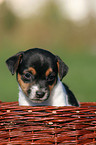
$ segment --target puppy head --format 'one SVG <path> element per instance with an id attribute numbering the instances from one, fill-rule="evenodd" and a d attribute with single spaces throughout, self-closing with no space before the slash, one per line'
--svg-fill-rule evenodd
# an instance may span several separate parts
<path id="1" fill-rule="evenodd" d="M 26 96 L 34 103 L 40 103 L 48 99 L 52 90 L 57 82 L 58 78 L 58 73 L 59 75 L 60 81 L 66 75 L 68 71 L 68 67 L 67 66 L 59 57 L 54 55 L 48 51 L 42 49 L 34 48 L 35 49 L 30 49 L 26 51 L 17 53 L 17 54 L 9 58 L 6 62 L 7 65 L 9 69 L 13 76 L 16 72 L 16 77 L 19 84 L 19 85 Z"/>

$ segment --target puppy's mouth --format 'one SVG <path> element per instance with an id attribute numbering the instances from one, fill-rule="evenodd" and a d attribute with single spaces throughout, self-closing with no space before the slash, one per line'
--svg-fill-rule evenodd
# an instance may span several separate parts
<path id="1" fill-rule="evenodd" d="M 46 100 L 33 99 L 30 100 L 34 103 L 41 103 Z"/>
<path id="2" fill-rule="evenodd" d="M 49 98 L 49 94 L 47 93 L 42 97 L 41 98 L 37 96 L 31 97 L 33 98 L 29 97 L 32 102 L 35 103 L 41 103 L 45 101 Z"/>
<path id="3" fill-rule="evenodd" d="M 41 103 L 47 100 L 49 98 L 43 99 L 42 100 L 37 98 L 35 99 L 29 99 L 34 103 Z"/>

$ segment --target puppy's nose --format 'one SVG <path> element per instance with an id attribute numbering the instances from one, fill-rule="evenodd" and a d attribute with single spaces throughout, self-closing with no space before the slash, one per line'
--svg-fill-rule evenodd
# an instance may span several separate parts
<path id="1" fill-rule="evenodd" d="M 36 97 L 38 98 L 42 98 L 45 94 L 45 92 L 40 91 L 36 91 Z"/>

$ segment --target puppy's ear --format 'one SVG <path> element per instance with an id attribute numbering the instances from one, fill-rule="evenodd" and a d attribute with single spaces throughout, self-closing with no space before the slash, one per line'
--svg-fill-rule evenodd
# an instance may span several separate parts
<path id="1" fill-rule="evenodd" d="M 60 79 L 61 81 L 65 75 L 66 75 L 68 71 L 68 66 L 59 58 L 61 57 L 56 56 L 57 58 L 57 63 L 58 71 Z"/>
<path id="2" fill-rule="evenodd" d="M 6 65 L 7 63 L 8 68 L 13 76 L 16 72 L 21 61 L 23 56 L 23 52 L 20 52 L 15 55 L 6 60 Z"/>

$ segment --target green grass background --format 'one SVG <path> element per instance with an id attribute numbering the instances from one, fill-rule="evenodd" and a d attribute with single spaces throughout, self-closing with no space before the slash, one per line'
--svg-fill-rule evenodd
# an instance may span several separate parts
<path id="1" fill-rule="evenodd" d="M 43 15 L 42 15 L 28 19 L 23 20 L 16 17 L 5 4 L 1 5 L 0 6 L 0 100 L 5 101 L 17 101 L 18 99 L 18 85 L 16 81 L 15 75 L 13 76 L 12 76 L 7 67 L 5 63 L 6 59 L 20 51 L 25 50 L 31 48 L 37 47 L 46 49 L 61 57 L 61 58 L 69 67 L 69 71 L 65 78 L 63 80 L 70 88 L 74 93 L 77 98 L 80 102 L 96 102 L 96 21 L 92 18 L 90 16 L 90 21 L 84 25 L 78 26 L 67 19 L 63 18 L 62 17 L 59 12 L 56 5 L 50 3 L 48 7 L 44 9 L 44 11 Z"/>

